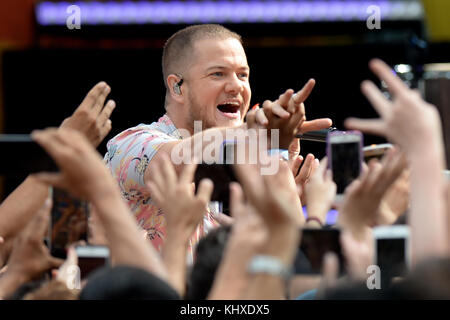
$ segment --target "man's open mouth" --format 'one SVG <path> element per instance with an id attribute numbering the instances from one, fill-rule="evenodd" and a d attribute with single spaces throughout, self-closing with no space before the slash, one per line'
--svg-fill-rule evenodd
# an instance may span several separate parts
<path id="1" fill-rule="evenodd" d="M 231 118 L 236 118 L 240 117 L 240 104 L 237 102 L 232 102 L 228 103 L 220 104 L 217 106 L 217 108 L 224 116 Z"/>

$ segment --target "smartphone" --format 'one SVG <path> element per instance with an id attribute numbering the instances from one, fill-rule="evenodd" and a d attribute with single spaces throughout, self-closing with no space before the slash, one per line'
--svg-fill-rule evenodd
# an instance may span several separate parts
<path id="1" fill-rule="evenodd" d="M 45 171 L 51 172 L 58 171 L 57 165 L 41 146 L 32 140 L 31 136 L 26 134 L 0 134 L 0 150 L 2 150 L 2 155 L 0 158 L 0 174 L 7 176 L 15 176 Z"/>
<path id="2" fill-rule="evenodd" d="M 387 151 L 393 148 L 393 145 L 389 143 L 384 143 L 386 144 L 373 144 L 369 146 L 365 146 L 363 149 L 364 159 L 365 162 L 369 162 L 372 158 L 380 159 L 384 156 Z"/>
<path id="3" fill-rule="evenodd" d="M 447 181 L 450 181 L 450 170 L 443 170 L 442 172 L 444 177 Z"/>
<path id="4" fill-rule="evenodd" d="M 51 224 L 50 251 L 53 256 L 65 259 L 67 254 L 67 250 L 70 245 L 82 241 L 87 241 L 88 237 L 88 221 L 89 207 L 87 202 L 77 198 L 66 191 L 56 188 L 52 188 L 52 192 L 53 206 L 51 212 Z"/>
<path id="5" fill-rule="evenodd" d="M 302 140 L 312 141 L 317 142 L 326 142 L 327 140 L 327 135 L 331 132 L 338 130 L 334 127 L 329 127 L 331 128 L 314 131 L 311 131 L 303 133 L 297 134 L 296 137 L 301 139 Z"/>
<path id="6" fill-rule="evenodd" d="M 110 252 L 108 246 L 100 246 L 87 245 L 83 246 L 76 246 L 75 249 L 78 259 L 78 267 L 79 265 L 81 276 L 80 274 L 81 279 L 87 278 L 89 274 L 95 270 L 109 264 Z"/>
<path id="7" fill-rule="evenodd" d="M 389 226 L 385 226 L 375 227 L 373 230 L 375 245 L 375 262 L 380 269 L 382 282 L 387 282 L 394 277 L 404 276 L 410 267 L 411 256 L 410 239 L 410 228 L 406 225 L 393 225 Z"/>
<path id="8" fill-rule="evenodd" d="M 233 141 L 223 141 L 221 148 L 221 152 L 218 161 L 215 163 L 210 164 L 204 163 L 198 164 L 194 178 L 195 186 L 197 187 L 202 179 L 209 178 L 214 183 L 214 188 L 211 197 L 211 202 L 217 202 L 218 210 L 223 213 L 229 215 L 229 197 L 230 199 L 229 183 L 237 181 L 233 168 L 233 164 L 237 162 L 237 144 Z"/>
<path id="9" fill-rule="evenodd" d="M 358 131 L 333 131 L 328 134 L 327 139 L 327 147 L 328 165 L 332 172 L 333 179 L 337 186 L 336 202 L 340 201 L 347 186 L 360 175 L 362 165 L 363 155 L 362 151 L 363 139 L 362 133 Z"/>
<path id="10" fill-rule="evenodd" d="M 299 248 L 309 261 L 310 268 L 301 270 L 299 268 L 295 268 L 297 273 L 301 273 L 320 274 L 322 271 L 323 258 L 327 252 L 333 252 L 337 255 L 339 263 L 339 273 L 344 274 L 344 258 L 342 252 L 340 241 L 340 229 L 325 229 L 303 228 L 301 231 L 301 240 Z"/>

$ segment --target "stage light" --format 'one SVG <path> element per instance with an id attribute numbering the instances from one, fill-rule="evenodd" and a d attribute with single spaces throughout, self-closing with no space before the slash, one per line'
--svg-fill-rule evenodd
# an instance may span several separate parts
<path id="1" fill-rule="evenodd" d="M 415 20 L 423 18 L 423 9 L 420 1 L 380 0 L 367 1 L 363 0 L 327 0 L 307 1 L 303 0 L 293 1 L 258 1 L 254 0 L 246 1 L 195 1 L 189 0 L 187 1 L 175 1 L 103 2 L 95 1 L 83 2 L 79 1 L 72 3 L 43 1 L 36 4 L 36 18 L 39 25 L 65 25 L 68 17 L 67 8 L 73 4 L 79 6 L 81 10 L 81 23 L 85 25 L 141 24 L 160 24 L 164 23 L 179 24 L 204 23 L 272 23 L 338 21 L 365 21 L 369 15 L 367 8 L 374 5 L 380 8 L 382 20 Z"/>

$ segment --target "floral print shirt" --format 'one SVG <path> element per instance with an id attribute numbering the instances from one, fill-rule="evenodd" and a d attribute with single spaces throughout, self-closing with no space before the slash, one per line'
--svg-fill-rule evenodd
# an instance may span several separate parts
<path id="1" fill-rule="evenodd" d="M 121 191 L 138 223 L 139 226 L 147 232 L 147 237 L 158 251 L 161 251 L 166 232 L 164 213 L 153 202 L 144 182 L 144 175 L 146 168 L 161 146 L 166 143 L 181 140 L 182 137 L 167 114 L 166 114 L 157 121 L 149 125 L 143 124 L 128 129 L 122 132 L 109 141 L 107 145 L 107 152 L 104 158 L 107 166 L 120 186 Z M 205 213 L 203 220 L 197 228 L 190 240 L 188 251 L 188 262 L 192 263 L 194 247 L 198 242 L 200 238 L 206 234 L 211 228 L 218 226 L 218 222 L 213 217 L 213 207 Z"/>

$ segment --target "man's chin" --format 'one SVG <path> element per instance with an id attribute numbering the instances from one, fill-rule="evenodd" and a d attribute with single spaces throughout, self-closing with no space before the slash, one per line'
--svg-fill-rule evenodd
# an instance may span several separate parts
<path id="1" fill-rule="evenodd" d="M 241 110 L 240 110 L 235 113 L 224 113 L 217 109 L 216 112 L 215 118 L 217 127 L 233 127 L 240 126 L 243 122 L 241 114 Z"/>
<path id="2" fill-rule="evenodd" d="M 220 119 L 216 121 L 216 127 L 236 127 L 242 125 L 243 121 L 240 119 Z"/>
<path id="3" fill-rule="evenodd" d="M 201 122 L 201 130 L 204 130 L 217 127 L 235 127 L 239 126 L 243 124 L 243 120 L 238 118 L 236 119 L 229 119 L 222 117 L 214 119 L 212 121 L 204 120 L 195 120 Z M 194 121 L 191 122 L 194 123 Z M 194 127 L 195 126 L 191 127 L 194 128 Z"/>

